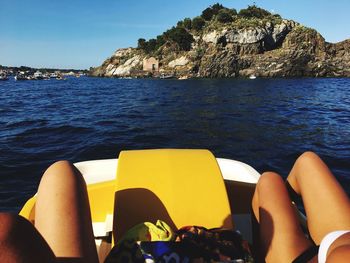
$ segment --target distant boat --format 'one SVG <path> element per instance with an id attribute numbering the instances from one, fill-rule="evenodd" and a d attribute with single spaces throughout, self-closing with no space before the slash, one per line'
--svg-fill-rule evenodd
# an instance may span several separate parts
<path id="1" fill-rule="evenodd" d="M 249 79 L 256 79 L 256 76 L 255 75 L 251 75 L 250 74 Z"/>
<path id="2" fill-rule="evenodd" d="M 6 74 L 5 72 L 0 72 L 0 80 L 3 80 L 4 81 L 9 79 Z"/>
<path id="3" fill-rule="evenodd" d="M 160 76 L 160 79 L 169 79 L 174 78 L 174 75 L 173 74 L 165 75 L 163 72 Z"/>
<path id="4" fill-rule="evenodd" d="M 44 74 L 43 75 L 43 79 L 45 80 L 49 80 L 50 78 L 50 74 L 46 73 Z"/>
<path id="5" fill-rule="evenodd" d="M 56 78 L 56 80 L 65 80 L 67 79 L 63 77 L 62 74 L 58 74 Z"/>
<path id="6" fill-rule="evenodd" d="M 33 76 L 34 76 L 34 79 L 38 80 L 42 80 L 44 77 L 42 72 L 38 71 L 36 71 Z"/>
<path id="7" fill-rule="evenodd" d="M 185 80 L 189 78 L 187 75 L 183 75 L 185 76 L 181 76 L 177 79 L 180 80 Z"/>
<path id="8" fill-rule="evenodd" d="M 25 80 L 29 80 L 27 75 L 23 72 L 18 72 L 14 78 L 16 81 Z"/>

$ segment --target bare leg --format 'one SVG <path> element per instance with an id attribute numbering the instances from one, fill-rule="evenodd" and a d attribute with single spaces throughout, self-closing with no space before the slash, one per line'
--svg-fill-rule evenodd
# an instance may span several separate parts
<path id="1" fill-rule="evenodd" d="M 39 185 L 35 216 L 35 226 L 48 243 L 57 258 L 73 258 L 77 261 L 86 262 L 98 262 L 97 253 L 93 235 L 91 217 L 88 198 L 85 181 L 79 171 L 71 164 L 65 161 L 61 161 L 50 166 L 44 174 Z"/>
<path id="2" fill-rule="evenodd" d="M 265 258 L 266 262 L 291 262 L 313 244 L 305 237 L 299 224 L 297 216 L 287 192 L 284 182 L 281 177 L 277 174 L 269 172 L 262 175 L 258 182 L 253 198 L 252 205 L 254 213 L 260 225 L 260 240 L 261 256 Z"/>
<path id="3" fill-rule="evenodd" d="M 323 161 L 315 154 L 311 152 L 307 152 L 299 157 L 293 167 L 287 179 L 290 184 L 297 193 L 301 194 L 307 216 L 308 226 L 311 236 L 316 244 L 320 244 L 323 237 L 330 232 L 337 230 L 350 230 L 350 203 L 349 198 Z"/>
<path id="4" fill-rule="evenodd" d="M 18 263 L 25 262 L 29 263 L 33 262 L 55 262 L 55 257 L 49 246 L 43 238 L 30 222 L 17 215 L 0 213 L 0 262 L 8 262 L 6 263 L 14 262 Z"/>

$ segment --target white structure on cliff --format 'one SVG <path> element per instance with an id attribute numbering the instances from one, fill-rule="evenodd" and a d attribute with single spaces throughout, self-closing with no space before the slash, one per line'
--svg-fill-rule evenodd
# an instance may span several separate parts
<path id="1" fill-rule="evenodd" d="M 143 61 L 143 71 L 148 71 L 150 72 L 159 71 L 159 62 L 156 58 L 152 57 L 148 58 L 144 58 Z"/>

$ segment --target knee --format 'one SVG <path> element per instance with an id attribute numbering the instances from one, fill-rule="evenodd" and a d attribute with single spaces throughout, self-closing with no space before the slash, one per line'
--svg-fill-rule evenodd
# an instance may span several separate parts
<path id="1" fill-rule="evenodd" d="M 281 181 L 282 180 L 283 180 L 280 175 L 274 172 L 264 172 L 261 176 L 258 181 L 258 187 L 262 188 Z"/>
<path id="2" fill-rule="evenodd" d="M 274 172 L 264 172 L 259 179 L 256 187 L 258 193 L 268 193 L 272 191 L 278 187 L 280 187 L 281 184 L 284 184 L 283 178 L 278 174 Z"/>
<path id="3" fill-rule="evenodd" d="M 54 173 L 54 174 L 63 170 L 73 170 L 73 166 L 74 167 L 72 163 L 66 160 L 60 160 L 50 165 L 45 172 L 46 173 Z"/>
<path id="4" fill-rule="evenodd" d="M 44 189 L 45 188 L 52 189 L 52 187 L 57 187 L 61 185 L 67 185 L 72 183 L 74 184 L 81 185 L 85 185 L 85 182 L 82 175 L 78 169 L 71 163 L 68 161 L 58 161 L 51 165 L 45 172 L 42 177 L 39 185 L 39 189 L 44 188 L 41 186 L 45 185 Z"/>
<path id="5" fill-rule="evenodd" d="M 315 153 L 311 151 L 306 151 L 308 152 L 305 152 L 298 157 L 297 162 L 299 164 L 306 164 L 311 163 L 317 161 L 321 160 L 320 159 L 320 157 Z"/>
<path id="6" fill-rule="evenodd" d="M 258 208 L 259 207 L 260 207 L 264 204 L 274 202 L 276 198 L 279 198 L 280 194 L 279 189 L 283 188 L 284 181 L 280 175 L 276 173 L 272 172 L 266 172 L 262 174 L 257 183 L 254 195 L 253 194 L 252 204 L 253 210 L 256 217 L 259 218 L 258 213 L 259 215 Z"/>
<path id="7" fill-rule="evenodd" d="M 51 181 L 52 180 L 56 179 L 63 180 L 66 178 L 74 177 L 78 178 L 81 177 L 81 173 L 79 171 L 71 162 L 64 160 L 61 161 L 58 161 L 49 166 L 45 172 L 43 176 L 42 180 L 47 180 L 49 177 Z"/>

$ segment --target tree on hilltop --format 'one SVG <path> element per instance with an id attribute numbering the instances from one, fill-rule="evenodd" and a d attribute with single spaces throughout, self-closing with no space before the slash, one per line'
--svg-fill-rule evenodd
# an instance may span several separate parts
<path id="1" fill-rule="evenodd" d="M 209 7 L 204 10 L 203 11 L 201 17 L 207 21 L 210 21 L 213 17 L 213 16 L 218 14 L 221 9 L 225 9 L 224 8 L 221 4 L 217 3 L 212 6 Z"/>
<path id="2" fill-rule="evenodd" d="M 205 20 L 201 17 L 195 17 L 192 21 L 192 28 L 197 31 L 199 31 L 203 28 L 205 24 Z"/>
<path id="3" fill-rule="evenodd" d="M 184 18 L 186 19 L 177 22 L 177 27 L 182 27 L 188 30 L 191 30 L 192 28 L 192 20 L 189 18 Z"/>
<path id="4" fill-rule="evenodd" d="M 245 9 L 241 9 L 239 13 L 238 14 L 239 16 L 247 18 L 253 18 L 253 17 L 261 19 L 263 18 L 271 15 L 271 13 L 264 9 L 260 8 L 255 5 L 251 5 L 253 6 L 247 6 L 249 7 Z"/>
<path id="5" fill-rule="evenodd" d="M 201 16 L 204 20 L 209 21 L 211 20 L 214 15 L 214 12 L 212 8 L 210 7 L 209 7 L 204 10 L 202 12 Z"/>
<path id="6" fill-rule="evenodd" d="M 189 18 L 185 18 L 183 21 L 183 25 L 186 29 L 191 30 L 192 28 L 192 20 Z"/>
<path id="7" fill-rule="evenodd" d="M 236 9 L 234 8 L 230 8 L 232 9 L 227 9 L 232 16 L 236 16 L 238 14 Z"/>
<path id="8" fill-rule="evenodd" d="M 232 11 L 231 13 L 229 9 L 221 9 L 217 15 L 216 17 L 217 21 L 218 21 L 222 23 L 228 23 L 233 21 Z"/>
<path id="9" fill-rule="evenodd" d="M 220 10 L 226 8 L 224 6 L 218 3 L 214 4 L 211 8 L 216 12 L 216 15 Z"/>
<path id="10" fill-rule="evenodd" d="M 157 40 L 155 39 L 151 39 L 148 41 L 147 52 L 149 53 L 155 50 L 157 46 Z"/>
<path id="11" fill-rule="evenodd" d="M 189 33 L 188 33 L 186 29 L 182 27 L 173 27 L 173 28 L 167 31 L 163 34 L 165 38 L 173 41 L 177 43 L 179 46 L 181 50 L 189 51 L 191 49 L 191 45 L 194 40 L 192 35 Z"/>
<path id="12" fill-rule="evenodd" d="M 146 40 L 144 38 L 140 38 L 139 40 L 138 38 L 138 48 L 141 49 L 145 49 L 147 44 Z"/>

